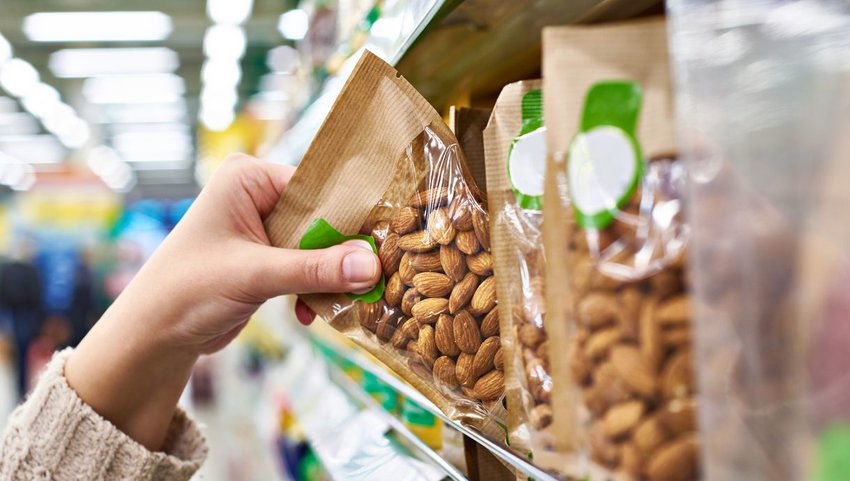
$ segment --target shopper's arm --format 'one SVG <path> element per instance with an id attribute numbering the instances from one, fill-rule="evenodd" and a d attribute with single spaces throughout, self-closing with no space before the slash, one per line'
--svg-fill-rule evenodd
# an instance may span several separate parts
<path id="1" fill-rule="evenodd" d="M 180 223 L 70 357 L 64 370 L 68 382 L 84 401 L 120 429 L 149 449 L 156 450 L 161 447 L 175 412 L 176 404 L 198 356 L 221 349 L 236 336 L 262 302 L 277 295 L 297 293 L 358 291 L 371 287 L 380 277 L 379 262 L 367 245 L 356 243 L 315 251 L 286 250 L 271 247 L 263 228 L 263 219 L 272 209 L 292 174 L 292 168 L 264 163 L 244 156 L 236 156 L 226 161 Z"/>

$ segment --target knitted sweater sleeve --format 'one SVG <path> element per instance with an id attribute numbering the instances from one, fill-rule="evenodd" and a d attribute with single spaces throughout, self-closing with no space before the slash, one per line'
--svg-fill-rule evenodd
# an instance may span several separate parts
<path id="1" fill-rule="evenodd" d="M 179 481 L 187 480 L 197 471 L 207 454 L 206 444 L 193 421 L 179 408 L 172 421 L 162 452 L 151 452 L 133 440 L 99 415 L 79 398 L 64 376 L 65 363 L 71 352 L 70 348 L 55 354 L 29 398 L 12 413 L 0 444 L 0 479 L 7 480 L 151 480 Z"/>

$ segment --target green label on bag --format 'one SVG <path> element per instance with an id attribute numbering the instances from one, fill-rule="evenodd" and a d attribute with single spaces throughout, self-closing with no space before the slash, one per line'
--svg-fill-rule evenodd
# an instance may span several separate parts
<path id="1" fill-rule="evenodd" d="M 419 426 L 430 427 L 436 425 L 437 418 L 431 413 L 409 399 L 406 398 L 402 406 L 402 415 L 405 421 L 410 424 Z"/>
<path id="2" fill-rule="evenodd" d="M 508 173 L 512 188 L 520 207 L 531 210 L 542 210 L 542 205 L 546 157 L 545 128 L 543 124 L 542 101 L 542 90 L 537 89 L 524 94 L 522 101 L 522 126 L 518 136 L 511 143 L 508 153 Z"/>
<path id="3" fill-rule="evenodd" d="M 316 218 L 308 228 L 300 240 L 298 249 L 307 250 L 322 249 L 338 245 L 350 240 L 363 240 L 369 243 L 373 251 L 377 254 L 377 249 L 375 241 L 371 236 L 365 235 L 345 235 L 341 233 L 332 226 L 323 218 Z M 349 298 L 362 301 L 371 304 L 380 300 L 383 295 L 385 288 L 385 278 L 382 276 L 379 282 L 372 290 L 365 294 L 355 294 L 351 293 L 347 294 Z"/>
<path id="4" fill-rule="evenodd" d="M 833 423 L 821 435 L 818 441 L 814 475 L 812 481 L 841 481 L 846 480 L 850 469 L 850 425 L 843 423 Z"/>
<path id="5" fill-rule="evenodd" d="M 574 205 L 577 221 L 581 227 L 601 229 L 612 223 L 617 211 L 627 204 L 636 191 L 643 168 L 644 160 L 640 145 L 636 137 L 636 129 L 642 101 L 642 90 L 636 83 L 625 81 L 607 81 L 592 85 L 586 96 L 579 132 L 572 141 L 569 152 L 568 171 L 569 193 Z"/>

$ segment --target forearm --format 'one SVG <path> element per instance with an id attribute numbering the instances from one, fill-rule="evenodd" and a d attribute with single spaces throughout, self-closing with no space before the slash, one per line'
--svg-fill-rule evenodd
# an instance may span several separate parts
<path id="1" fill-rule="evenodd" d="M 69 384 L 78 394 L 80 398 L 119 429 L 150 450 L 160 450 L 178 402 L 198 355 L 187 349 L 180 349 L 167 343 L 162 331 L 177 322 L 182 314 L 173 308 L 165 306 L 162 299 L 139 302 L 139 296 L 122 295 L 104 315 L 69 358 L 65 368 L 65 374 Z M 131 285 L 128 290 L 140 287 Z"/>

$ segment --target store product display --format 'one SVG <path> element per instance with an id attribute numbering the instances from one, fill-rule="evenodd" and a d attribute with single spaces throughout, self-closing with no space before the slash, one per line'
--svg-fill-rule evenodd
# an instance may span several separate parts
<path id="1" fill-rule="evenodd" d="M 314 311 L 417 387 L 449 416 L 476 420 L 491 419 L 501 408 L 504 379 L 499 362 L 500 345 L 495 280 L 490 249 L 490 223 L 477 188 L 471 178 L 456 140 L 431 106 L 387 64 L 366 51 L 351 76 L 266 226 L 273 244 L 284 247 L 297 247 L 318 218 L 344 233 L 359 233 L 374 238 L 383 269 L 385 288 L 372 299 L 349 295 L 313 295 L 303 297 Z M 286 211 L 286 222 L 278 214 Z"/>
<path id="2" fill-rule="evenodd" d="M 492 223 L 494 261 L 500 273 L 497 284 L 506 365 L 505 369 L 509 414 L 508 423 L 512 447 L 526 447 L 534 452 L 551 448 L 553 439 L 549 429 L 552 421 L 551 392 L 552 382 L 549 359 L 549 344 L 544 326 L 545 306 L 543 283 L 545 257 L 542 248 L 542 196 L 546 154 L 543 122 L 541 80 L 530 80 L 507 85 L 501 92 L 484 134 L 488 169 L 488 186 Z"/>
<path id="3" fill-rule="evenodd" d="M 570 427 L 555 431 L 563 448 L 574 438 L 592 461 L 590 479 L 606 479 L 610 470 L 632 478 L 654 481 L 698 479 L 695 388 L 691 348 L 691 313 L 684 261 L 689 232 L 683 211 L 684 168 L 673 153 L 672 92 L 670 86 L 665 23 L 655 19 L 601 27 L 564 27 L 545 31 L 544 74 L 548 144 L 554 160 L 566 160 L 557 166 L 569 197 L 568 207 L 561 202 L 561 190 L 548 194 L 546 208 L 562 209 L 569 220 L 562 238 L 547 237 L 547 253 L 560 250 L 549 262 L 563 262 L 559 279 L 547 278 L 548 284 L 569 286 L 566 291 L 547 293 L 553 296 L 566 296 L 565 319 L 547 318 L 547 329 L 554 342 L 567 346 L 561 365 L 568 366 L 568 376 L 555 378 L 554 390 L 572 390 L 572 404 L 555 404 L 554 417 Z"/>

